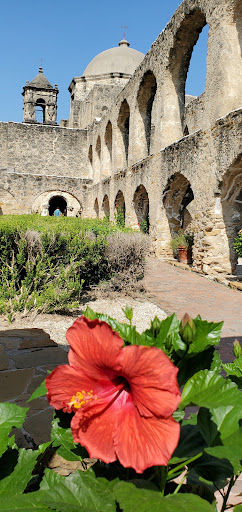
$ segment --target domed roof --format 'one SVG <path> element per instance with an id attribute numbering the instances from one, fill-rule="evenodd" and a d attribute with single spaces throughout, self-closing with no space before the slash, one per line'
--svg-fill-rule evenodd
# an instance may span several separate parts
<path id="1" fill-rule="evenodd" d="M 84 71 L 83 76 L 103 75 L 109 73 L 122 73 L 132 75 L 138 66 L 144 58 L 144 54 L 136 50 L 129 47 L 129 43 L 124 39 L 123 39 L 118 46 L 102 52 L 92 59 Z"/>

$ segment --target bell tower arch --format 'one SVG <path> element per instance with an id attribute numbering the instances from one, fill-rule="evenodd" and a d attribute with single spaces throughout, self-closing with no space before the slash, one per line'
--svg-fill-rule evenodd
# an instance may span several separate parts
<path id="1" fill-rule="evenodd" d="M 56 83 L 54 88 L 52 86 L 44 75 L 42 66 L 39 69 L 39 73 L 30 83 L 27 81 L 22 93 L 24 99 L 23 114 L 23 122 L 26 123 L 36 124 L 55 125 L 57 124 L 57 102 L 58 88 Z"/>

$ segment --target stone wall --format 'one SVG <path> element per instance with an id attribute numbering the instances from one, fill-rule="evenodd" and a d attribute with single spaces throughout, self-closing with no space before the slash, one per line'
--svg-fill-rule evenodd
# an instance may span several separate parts
<path id="1" fill-rule="evenodd" d="M 86 166 L 86 162 L 87 146 L 86 147 L 87 133 L 85 130 L 70 130 L 58 127 L 39 125 L 35 125 L 16 123 L 11 122 L 9 123 L 0 123 L 0 168 L 13 168 L 18 172 L 34 174 L 69 177 L 88 178 L 89 176 Z"/>

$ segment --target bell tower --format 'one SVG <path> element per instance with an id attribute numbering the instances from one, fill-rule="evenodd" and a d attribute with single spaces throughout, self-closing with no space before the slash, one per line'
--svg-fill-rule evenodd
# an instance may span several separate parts
<path id="1" fill-rule="evenodd" d="M 54 89 L 52 86 L 43 74 L 43 68 L 39 67 L 39 73 L 30 83 L 27 81 L 22 93 L 24 99 L 23 114 L 23 122 L 26 123 L 37 124 L 52 125 L 56 125 L 57 113 L 57 102 L 58 88 L 56 83 Z"/>

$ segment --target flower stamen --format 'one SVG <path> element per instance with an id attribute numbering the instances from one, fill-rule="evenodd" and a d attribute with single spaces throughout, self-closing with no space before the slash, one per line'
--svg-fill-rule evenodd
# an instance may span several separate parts
<path id="1" fill-rule="evenodd" d="M 88 403 L 90 400 L 95 399 L 96 401 L 97 397 L 93 395 L 93 390 L 87 391 L 83 390 L 81 391 L 77 391 L 77 393 L 76 394 L 72 396 L 71 400 L 67 404 L 68 408 L 73 410 L 74 407 L 74 409 L 78 409 L 80 408 L 84 405 Z"/>

